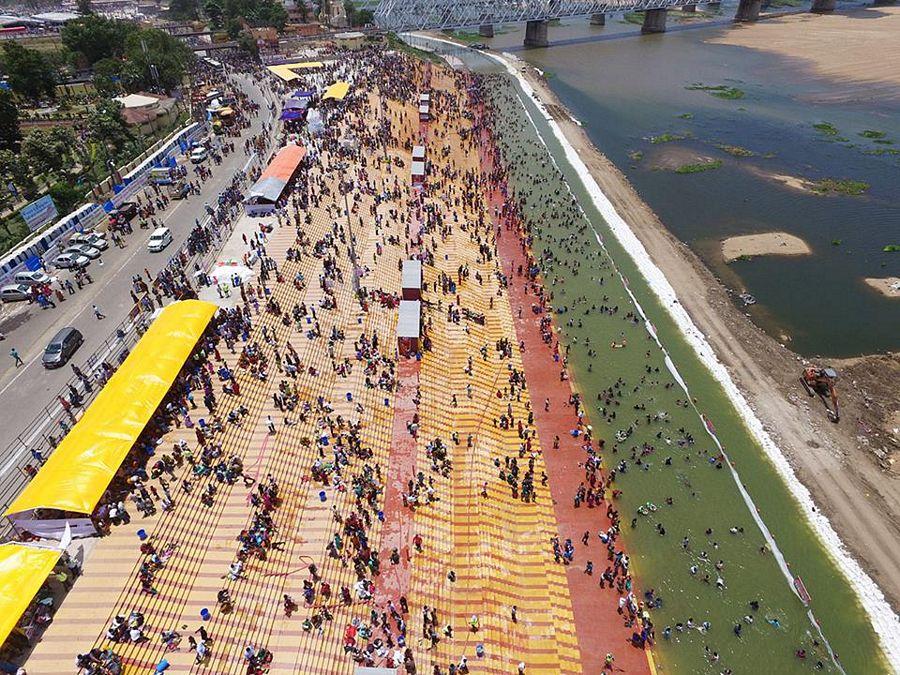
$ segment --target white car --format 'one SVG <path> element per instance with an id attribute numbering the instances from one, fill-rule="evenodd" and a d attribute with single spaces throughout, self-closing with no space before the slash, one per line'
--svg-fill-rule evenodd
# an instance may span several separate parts
<path id="1" fill-rule="evenodd" d="M 99 258 L 101 254 L 100 250 L 92 246 L 84 244 L 79 244 L 70 246 L 65 249 L 63 253 L 71 253 L 89 258 L 93 260 Z"/>
<path id="2" fill-rule="evenodd" d="M 53 263 L 55 267 L 63 269 L 85 267 L 90 264 L 91 259 L 81 254 L 72 252 L 66 252 L 56 258 Z"/>
<path id="3" fill-rule="evenodd" d="M 25 284 L 12 284 L 0 288 L 0 300 L 5 303 L 10 302 L 29 300 L 31 299 L 31 287 Z"/>
<path id="4" fill-rule="evenodd" d="M 35 286 L 47 284 L 51 282 L 52 278 L 42 270 L 37 270 L 33 271 L 20 271 L 14 275 L 13 280 L 16 285 L 23 284 L 30 286 Z"/>
<path id="5" fill-rule="evenodd" d="M 87 245 L 102 251 L 107 249 L 109 244 L 104 236 L 95 232 L 90 231 L 73 235 L 69 241 L 69 245 Z"/>
<path id="6" fill-rule="evenodd" d="M 169 229 L 165 227 L 160 227 L 151 234 L 148 243 L 148 248 L 150 252 L 159 252 L 165 249 L 173 240 L 172 235 Z"/>
<path id="7" fill-rule="evenodd" d="M 196 148 L 191 152 L 190 157 L 190 161 L 195 164 L 199 164 L 205 161 L 208 157 L 208 150 L 204 147 L 201 146 Z"/>

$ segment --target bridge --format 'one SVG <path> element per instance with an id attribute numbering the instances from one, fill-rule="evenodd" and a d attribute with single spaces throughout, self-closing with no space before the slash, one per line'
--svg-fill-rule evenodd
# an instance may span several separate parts
<path id="1" fill-rule="evenodd" d="M 677 8 L 687 11 L 695 11 L 698 0 L 380 0 L 374 12 L 375 23 L 379 28 L 396 32 L 477 28 L 483 37 L 493 37 L 493 25 L 509 23 L 526 23 L 525 46 L 548 47 L 547 32 L 549 22 L 556 19 L 578 17 L 590 17 L 591 24 L 604 26 L 606 14 L 641 11 L 644 15 L 642 33 L 659 33 L 665 31 L 667 10 Z M 734 20 L 739 21 L 754 21 L 759 17 L 760 9 L 768 4 L 767 0 L 741 0 Z M 812 12 L 829 12 L 835 8 L 835 0 L 812 0 Z M 719 4 L 719 0 L 699 0 L 704 4 Z"/>

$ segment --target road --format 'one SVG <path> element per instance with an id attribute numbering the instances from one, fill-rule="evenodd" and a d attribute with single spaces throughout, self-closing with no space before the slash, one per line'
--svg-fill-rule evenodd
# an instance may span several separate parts
<path id="1" fill-rule="evenodd" d="M 168 208 L 155 216 L 173 233 L 173 243 L 160 253 L 150 253 L 146 246 L 151 230 L 135 228 L 133 234 L 126 236 L 126 248 L 120 249 L 111 244 L 102 256 L 103 266 L 95 260 L 88 269 L 94 281 L 53 309 L 42 310 L 34 303 L 24 311 L 16 307 L 9 308 L 16 316 L 3 323 L 6 340 L 2 343 L 3 357 L 0 378 L 0 449 L 6 448 L 30 420 L 51 401 L 72 375 L 70 366 L 48 371 L 41 364 L 41 357 L 48 340 L 62 327 L 74 326 L 83 333 L 85 341 L 70 363 L 79 364 L 104 345 L 104 341 L 133 307 L 130 291 L 132 277 L 148 269 L 153 276 L 163 268 L 170 257 L 186 240 L 197 218 L 205 217 L 204 203 L 214 203 L 218 195 L 230 182 L 236 170 L 242 168 L 249 158 L 242 151 L 243 140 L 259 132 L 264 122 L 269 120 L 268 102 L 263 93 L 248 77 L 234 76 L 238 84 L 261 108 L 261 113 L 235 142 L 235 152 L 224 158 L 219 166 L 208 164 L 213 170 L 212 177 L 201 185 L 201 193 L 170 204 Z M 0 457 L 0 480 L 15 467 L 14 457 Z M 8 353 L 14 346 L 26 364 L 17 368 Z M 92 311 L 92 304 L 98 305 L 106 316 L 103 320 L 96 319 Z"/>

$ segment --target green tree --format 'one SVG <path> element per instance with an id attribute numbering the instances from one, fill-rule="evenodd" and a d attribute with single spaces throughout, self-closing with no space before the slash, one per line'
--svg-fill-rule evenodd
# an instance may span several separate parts
<path id="1" fill-rule="evenodd" d="M 161 88 L 169 90 L 181 84 L 184 76 L 194 59 L 194 54 L 184 43 L 160 30 L 154 29 L 142 29 L 127 36 L 125 43 L 124 73 L 127 88 L 132 91 L 149 88 L 158 83 Z"/>
<path id="2" fill-rule="evenodd" d="M 57 182 L 49 187 L 48 192 L 53 199 L 58 211 L 61 215 L 65 215 L 69 213 L 84 200 L 87 191 L 83 186 L 81 187 L 65 182 Z"/>
<path id="3" fill-rule="evenodd" d="M 18 108 L 13 100 L 12 96 L 8 91 L 0 89 L 0 149 L 18 151 L 21 140 L 21 134 L 19 122 Z"/>
<path id="4" fill-rule="evenodd" d="M 216 0 L 206 0 L 203 8 L 204 12 L 208 19 L 211 27 L 215 29 L 220 29 L 223 25 L 223 10 L 221 4 Z"/>
<path id="5" fill-rule="evenodd" d="M 0 150 L 0 174 L 6 181 L 10 181 L 16 185 L 22 192 L 26 198 L 31 198 L 36 192 L 36 186 L 31 169 L 22 156 L 9 150 Z"/>
<path id="6" fill-rule="evenodd" d="M 44 180 L 49 184 L 51 176 L 59 173 L 64 165 L 65 158 L 58 150 L 55 141 L 47 131 L 37 129 L 27 134 L 22 143 L 22 156 L 24 160 L 31 168 L 35 175 L 44 175 Z"/>
<path id="7" fill-rule="evenodd" d="M 287 21 L 287 13 L 282 3 L 275 0 L 222 0 L 222 4 L 224 24 L 230 28 L 232 22 L 240 23 L 241 18 L 245 19 L 251 26 L 258 27 L 270 26 L 275 27 L 278 31 L 282 31 Z M 231 37 L 236 37 L 237 33 L 233 33 Z"/>
<path id="8" fill-rule="evenodd" d="M 124 53 L 125 38 L 129 34 L 139 30 L 138 26 L 130 22 L 120 21 L 95 15 L 90 15 L 68 23 L 61 29 L 61 39 L 64 45 L 73 53 L 82 55 L 87 65 L 91 66 L 101 59 L 113 57 L 121 57 Z"/>
<path id="9" fill-rule="evenodd" d="M 23 47 L 14 40 L 6 40 L 3 44 L 3 50 L 0 58 L 12 89 L 23 97 L 36 101 L 43 95 L 54 97 L 57 78 L 53 67 L 41 52 Z"/>
<path id="10" fill-rule="evenodd" d="M 93 12 L 91 0 L 77 0 L 76 5 L 78 13 L 85 15 L 89 15 L 93 14 Z"/>
<path id="11" fill-rule="evenodd" d="M 121 81 L 124 65 L 120 59 L 109 57 L 100 60 L 95 63 L 93 67 L 93 71 L 92 82 L 99 95 L 109 98 L 118 94 L 121 90 Z"/>
<path id="12" fill-rule="evenodd" d="M 199 18 L 198 0 L 170 0 L 168 12 L 169 18 L 180 21 L 193 21 Z"/>
<path id="13" fill-rule="evenodd" d="M 92 141 L 100 147 L 111 149 L 113 157 L 121 155 L 124 149 L 130 145 L 134 139 L 121 114 L 121 103 L 111 99 L 99 102 L 88 117 L 87 122 L 88 134 Z"/>
<path id="14" fill-rule="evenodd" d="M 239 34 L 237 38 L 237 42 L 240 48 L 249 54 L 254 58 L 259 58 L 259 49 L 256 41 L 251 34 L 245 31 Z"/>

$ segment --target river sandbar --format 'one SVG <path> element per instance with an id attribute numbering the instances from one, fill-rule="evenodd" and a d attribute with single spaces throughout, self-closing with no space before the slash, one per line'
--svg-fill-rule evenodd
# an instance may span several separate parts
<path id="1" fill-rule="evenodd" d="M 785 232 L 769 232 L 763 233 L 737 236 L 722 240 L 722 254 L 726 262 L 731 262 L 743 256 L 778 255 L 783 256 L 792 256 L 809 255 L 812 251 L 808 245 L 803 239 Z"/>
<path id="2" fill-rule="evenodd" d="M 751 24 L 744 24 L 711 39 L 710 43 L 743 47 L 803 60 L 815 75 L 833 80 L 847 82 L 839 98 L 900 98 L 900 70 L 895 66 L 900 60 L 900 7 L 879 6 L 825 15 L 811 14 L 796 14 Z"/>
<path id="3" fill-rule="evenodd" d="M 900 277 L 887 277 L 883 278 L 864 278 L 866 284 L 884 296 L 892 298 L 900 298 Z"/>

